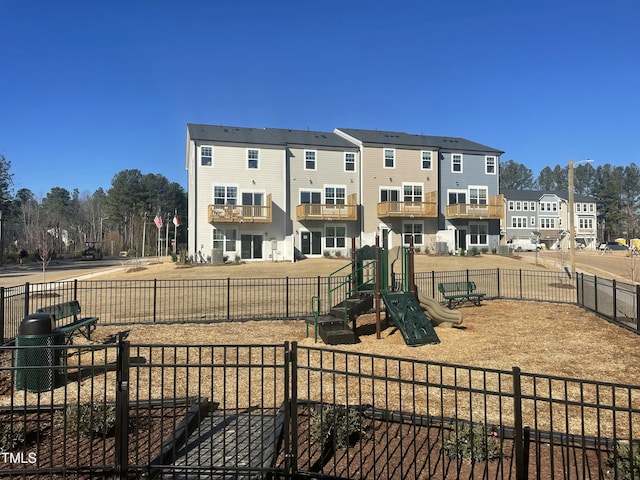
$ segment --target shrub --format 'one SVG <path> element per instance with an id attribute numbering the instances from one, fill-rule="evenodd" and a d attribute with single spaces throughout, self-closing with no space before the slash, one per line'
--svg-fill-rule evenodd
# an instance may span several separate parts
<path id="1" fill-rule="evenodd" d="M 467 256 L 474 256 L 478 255 L 478 249 L 477 247 L 473 247 L 467 251 Z"/>
<path id="2" fill-rule="evenodd" d="M 414 246 L 414 252 L 419 254 L 421 252 L 421 248 L 420 246 L 416 246 L 415 248 Z"/>
<path id="3" fill-rule="evenodd" d="M 54 421 L 54 425 L 59 428 L 66 428 L 71 431 L 87 437 L 103 436 L 112 434 L 114 430 L 116 421 L 116 411 L 115 406 L 108 406 L 104 404 L 87 404 L 76 406 L 69 406 L 65 410 L 57 412 Z"/>
<path id="4" fill-rule="evenodd" d="M 640 479 L 640 444 L 636 444 L 630 445 L 626 443 L 617 442 L 613 451 L 609 453 L 607 476 L 622 480 Z"/>
<path id="5" fill-rule="evenodd" d="M 329 258 L 330 256 L 330 252 L 329 250 L 325 250 L 323 251 L 323 255 L 325 258 Z"/>
<path id="6" fill-rule="evenodd" d="M 0 425 L 0 451 L 9 451 L 23 444 L 25 440 L 24 425 L 23 423 L 14 423 L 3 419 Z"/>
<path id="7" fill-rule="evenodd" d="M 316 411 L 312 414 L 310 422 L 311 425 L 310 430 L 312 439 L 318 443 L 322 444 L 324 448 L 331 447 L 335 449 L 346 447 L 349 443 L 352 436 L 362 434 L 362 417 L 360 412 L 348 409 L 342 406 L 327 406 L 322 409 L 320 413 Z"/>
<path id="8" fill-rule="evenodd" d="M 342 251 L 340 250 L 336 250 L 335 252 L 335 256 L 338 258 L 342 257 Z"/>
<path id="9" fill-rule="evenodd" d="M 488 249 L 487 247 L 483 247 L 481 250 L 482 255 L 483 254 L 487 254 L 489 250 Z"/>
<path id="10" fill-rule="evenodd" d="M 447 440 L 443 441 L 442 448 L 448 458 L 460 458 L 469 461 L 476 461 L 491 460 L 499 457 L 501 453 L 500 444 L 498 438 L 489 434 L 485 425 L 481 424 L 474 426 L 468 422 L 455 422 Z"/>

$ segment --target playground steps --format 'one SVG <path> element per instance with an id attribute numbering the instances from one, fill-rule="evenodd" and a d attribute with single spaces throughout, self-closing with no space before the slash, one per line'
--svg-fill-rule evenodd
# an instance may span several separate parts
<path id="1" fill-rule="evenodd" d="M 372 309 L 373 307 L 373 296 L 365 294 L 355 294 L 334 306 L 330 310 L 330 315 L 349 322 L 353 322 L 358 316 Z M 346 319 L 345 316 L 345 311 L 346 313 Z"/>
<path id="2" fill-rule="evenodd" d="M 356 337 L 354 331 L 343 321 L 331 315 L 320 315 L 318 318 L 318 332 L 324 343 L 329 345 L 348 344 L 352 344 L 356 343 Z M 315 324 L 315 316 L 310 316 L 305 319 L 308 324 L 313 325 Z"/>

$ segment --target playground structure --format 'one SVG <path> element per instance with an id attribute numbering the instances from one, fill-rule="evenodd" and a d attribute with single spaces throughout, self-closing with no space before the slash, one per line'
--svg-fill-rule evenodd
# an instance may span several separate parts
<path id="1" fill-rule="evenodd" d="M 357 317 L 374 309 L 376 316 L 376 337 L 380 340 L 382 327 L 381 312 L 383 304 L 386 312 L 385 319 L 387 323 L 398 328 L 408 346 L 418 346 L 428 344 L 436 344 L 440 342 L 433 326 L 451 327 L 463 323 L 460 312 L 447 310 L 434 299 L 418 293 L 414 281 L 414 249 L 412 244 L 408 247 L 396 247 L 389 250 L 384 239 L 384 245 L 380 246 L 380 238 L 376 236 L 376 245 L 355 249 L 355 239 L 352 239 L 352 257 L 350 263 L 329 275 L 328 294 L 326 300 L 331 307 L 327 315 L 321 315 L 323 300 L 318 296 L 312 297 L 312 316 L 307 318 L 307 336 L 309 336 L 309 325 L 313 323 L 315 341 L 319 335 L 325 343 L 331 345 L 357 343 Z M 394 271 L 395 264 L 400 260 L 401 272 L 399 281 Z M 349 274 L 344 274 L 346 269 L 350 269 Z M 335 302 L 336 297 L 343 299 Z"/>

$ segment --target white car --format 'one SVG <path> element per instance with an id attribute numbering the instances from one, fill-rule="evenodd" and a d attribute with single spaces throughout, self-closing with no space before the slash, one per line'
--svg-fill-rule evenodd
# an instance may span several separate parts
<path id="1" fill-rule="evenodd" d="M 506 242 L 510 250 L 518 252 L 527 251 L 534 251 L 542 249 L 542 245 L 540 242 L 536 242 L 535 239 L 511 239 Z"/>

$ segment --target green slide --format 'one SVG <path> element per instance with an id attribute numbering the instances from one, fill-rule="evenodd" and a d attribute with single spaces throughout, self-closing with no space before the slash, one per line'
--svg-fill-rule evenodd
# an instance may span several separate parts
<path id="1" fill-rule="evenodd" d="M 412 346 L 418 346 L 428 344 L 434 344 L 441 343 L 430 321 L 425 315 L 418 302 L 414 294 L 406 292 L 390 292 L 388 293 L 382 293 L 382 298 L 388 313 L 390 323 L 394 324 L 400 331 L 407 345 Z"/>

